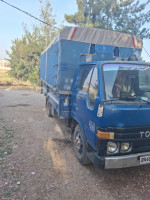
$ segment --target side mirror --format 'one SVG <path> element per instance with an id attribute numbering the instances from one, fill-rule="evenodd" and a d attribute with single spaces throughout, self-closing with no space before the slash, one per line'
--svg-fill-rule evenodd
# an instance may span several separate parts
<path id="1" fill-rule="evenodd" d="M 103 115 L 103 104 L 101 102 L 98 107 L 97 116 L 98 117 L 102 117 Z"/>

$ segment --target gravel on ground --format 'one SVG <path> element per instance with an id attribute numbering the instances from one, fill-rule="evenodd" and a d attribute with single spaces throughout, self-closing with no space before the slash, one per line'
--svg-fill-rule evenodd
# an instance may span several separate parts
<path id="1" fill-rule="evenodd" d="M 123 169 L 109 170 L 98 170 L 93 165 L 83 166 L 78 162 L 74 154 L 72 144 L 70 137 L 70 129 L 66 127 L 64 122 L 58 119 L 52 118 L 48 118 L 45 111 L 45 97 L 38 92 L 26 89 L 18 89 L 6 87 L 7 88 L 1 87 L 0 90 L 0 159 L 0 199 L 5 200 L 77 200 L 81 199 L 86 200 L 113 200 L 117 199 L 150 200 L 150 165 Z"/>

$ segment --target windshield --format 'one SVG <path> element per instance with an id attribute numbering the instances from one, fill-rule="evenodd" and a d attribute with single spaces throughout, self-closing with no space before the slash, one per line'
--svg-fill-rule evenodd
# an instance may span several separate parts
<path id="1" fill-rule="evenodd" d="M 137 101 L 141 100 L 150 102 L 150 67 L 149 65 L 145 65 L 125 64 L 107 64 L 103 65 L 103 70 L 104 82 L 105 94 L 106 100 L 114 100 L 116 99 L 128 101 Z"/>

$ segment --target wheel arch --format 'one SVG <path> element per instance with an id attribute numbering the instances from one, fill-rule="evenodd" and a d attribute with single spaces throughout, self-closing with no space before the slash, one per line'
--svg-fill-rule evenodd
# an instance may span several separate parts
<path id="1" fill-rule="evenodd" d="M 86 141 L 87 141 L 87 137 L 86 136 L 84 124 L 82 120 L 79 120 L 74 118 L 72 119 L 71 130 L 71 137 L 72 137 L 76 126 L 79 124 L 79 125 L 82 130 L 85 140 Z"/>

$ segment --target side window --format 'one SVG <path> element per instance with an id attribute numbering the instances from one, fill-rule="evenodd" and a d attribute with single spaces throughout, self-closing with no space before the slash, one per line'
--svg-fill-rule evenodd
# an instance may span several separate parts
<path id="1" fill-rule="evenodd" d="M 89 88 L 89 92 L 88 103 L 89 107 L 94 108 L 95 100 L 97 96 L 98 90 L 98 77 L 97 72 L 98 74 L 97 69 L 95 66 L 91 80 L 90 87 Z"/>
<path id="2" fill-rule="evenodd" d="M 147 69 L 146 71 L 141 71 L 137 72 L 139 73 L 139 87 L 140 89 L 144 89 L 147 90 L 148 88 L 146 87 L 150 85 L 150 73 Z"/>
<path id="3" fill-rule="evenodd" d="M 92 67 L 83 67 L 80 72 L 80 74 L 78 82 L 77 89 L 87 92 L 89 87 L 89 84 L 90 82 L 93 69 Z"/>

